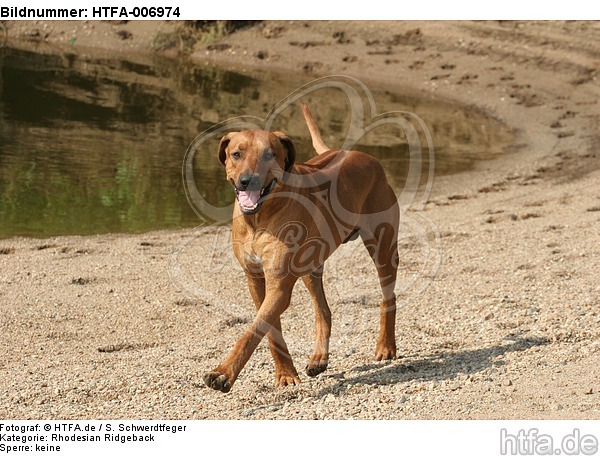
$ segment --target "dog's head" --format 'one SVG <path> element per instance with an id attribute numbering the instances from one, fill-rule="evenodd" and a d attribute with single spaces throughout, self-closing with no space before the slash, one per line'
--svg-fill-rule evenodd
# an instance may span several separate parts
<path id="1" fill-rule="evenodd" d="M 235 191 L 237 200 L 242 213 L 249 215 L 257 212 L 264 201 L 277 184 L 282 181 L 284 172 L 290 172 L 295 160 L 295 148 L 290 138 L 280 132 L 270 132 L 262 130 L 245 130 L 245 131 L 229 133 L 221 139 L 218 155 L 220 162 L 225 166 L 227 178 L 233 186 Z"/>

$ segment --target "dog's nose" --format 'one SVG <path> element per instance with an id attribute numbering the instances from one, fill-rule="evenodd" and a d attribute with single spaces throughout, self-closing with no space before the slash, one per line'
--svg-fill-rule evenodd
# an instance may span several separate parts
<path id="1" fill-rule="evenodd" d="M 240 190 L 255 190 L 259 188 L 260 188 L 260 183 L 258 178 L 259 177 L 255 175 L 245 174 L 240 177 L 239 182 L 240 186 Z"/>

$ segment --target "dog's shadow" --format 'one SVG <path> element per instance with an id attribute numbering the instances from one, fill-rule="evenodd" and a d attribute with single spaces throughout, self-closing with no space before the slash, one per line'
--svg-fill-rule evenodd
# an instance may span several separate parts
<path id="1" fill-rule="evenodd" d="M 353 376 L 341 374 L 332 374 L 329 378 L 337 378 L 338 382 L 321 390 L 317 396 L 321 397 L 330 394 L 337 396 L 341 395 L 351 385 L 371 385 L 394 384 L 409 382 L 415 380 L 424 382 L 433 380 L 438 381 L 454 379 L 460 375 L 472 375 L 491 367 L 504 364 L 496 359 L 506 353 L 524 351 L 534 347 L 548 344 L 549 340 L 545 338 L 533 337 L 528 338 L 517 337 L 490 347 L 452 352 L 444 352 L 423 357 L 412 357 L 389 363 L 372 363 L 351 369 L 351 373 L 359 373 L 359 375 Z"/>

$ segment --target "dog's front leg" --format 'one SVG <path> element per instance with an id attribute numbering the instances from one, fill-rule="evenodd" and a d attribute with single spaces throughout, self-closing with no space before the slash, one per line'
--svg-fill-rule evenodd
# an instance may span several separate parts
<path id="1" fill-rule="evenodd" d="M 268 334 L 270 350 L 275 364 L 275 382 L 276 386 L 296 385 L 300 383 L 299 377 L 295 368 L 286 343 L 283 337 L 281 327 L 280 318 L 277 318 Z M 266 286 L 264 277 L 257 276 L 247 273 L 248 283 L 250 292 L 258 312 L 264 301 L 266 293 Z"/>
<path id="2" fill-rule="evenodd" d="M 298 384 L 300 381 L 292 362 L 281 332 L 280 316 L 289 306 L 291 294 L 296 278 L 292 277 L 267 279 L 264 299 L 253 322 L 238 341 L 224 362 L 214 370 L 204 375 L 204 380 L 207 386 L 226 393 L 230 390 L 242 369 L 264 336 L 268 333 L 271 344 L 271 349 L 276 365 L 276 383 L 280 385 Z"/>
<path id="3" fill-rule="evenodd" d="M 313 377 L 323 372 L 327 368 L 329 355 L 329 346 L 331 331 L 331 313 L 324 294 L 322 278 L 323 270 L 319 269 L 309 276 L 303 276 L 302 278 L 313 299 L 315 311 L 316 323 L 316 335 L 313 353 L 306 368 L 307 375 Z"/>

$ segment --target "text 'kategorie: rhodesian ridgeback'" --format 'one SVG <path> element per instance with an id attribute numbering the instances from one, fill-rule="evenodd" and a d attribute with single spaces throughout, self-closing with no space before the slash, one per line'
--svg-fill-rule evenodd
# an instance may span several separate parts
<path id="1" fill-rule="evenodd" d="M 307 106 L 302 102 L 302 108 L 317 156 L 304 163 L 295 163 L 295 148 L 290 138 L 280 132 L 253 130 L 229 133 L 221 139 L 218 155 L 236 195 L 232 226 L 232 237 L 234 252 L 247 277 L 250 292 L 258 314 L 224 361 L 212 371 L 204 375 L 204 382 L 213 389 L 228 392 L 262 338 L 267 335 L 275 366 L 275 383 L 279 386 L 300 384 L 300 380 L 282 335 L 280 317 L 289 305 L 293 287 L 298 278 L 302 279 L 313 299 L 316 316 L 316 336 L 314 349 L 305 371 L 311 378 L 324 371 L 328 364 L 331 327 L 331 313 L 324 294 L 322 277 L 325 260 L 343 243 L 360 236 L 376 266 L 383 296 L 380 308 L 380 330 L 375 355 L 377 360 L 393 359 L 396 355 L 395 333 L 396 299 L 394 291 L 399 259 L 397 241 L 399 218 L 398 201 L 379 162 L 371 156 L 357 151 L 331 150 L 324 144 L 317 126 Z"/>

